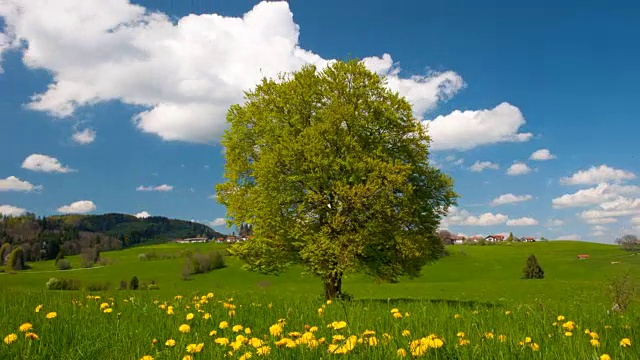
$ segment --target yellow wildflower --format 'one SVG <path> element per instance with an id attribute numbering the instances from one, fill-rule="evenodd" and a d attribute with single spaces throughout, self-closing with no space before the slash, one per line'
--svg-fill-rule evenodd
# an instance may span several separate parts
<path id="1" fill-rule="evenodd" d="M 557 317 L 557 321 L 564 321 L 565 319 L 566 318 L 562 315 L 560 315 Z"/>
<path id="2" fill-rule="evenodd" d="M 227 338 L 217 338 L 213 341 L 217 344 L 222 345 L 228 345 L 229 343 L 229 339 Z"/>
<path id="3" fill-rule="evenodd" d="M 593 347 L 597 347 L 601 345 L 600 344 L 599 340 L 595 339 L 591 339 L 590 342 Z"/>
<path id="4" fill-rule="evenodd" d="M 620 346 L 627 347 L 631 346 L 631 342 L 630 339 L 626 338 L 623 338 L 620 342 Z"/>
<path id="5" fill-rule="evenodd" d="M 210 319 L 211 315 L 208 313 L 206 313 L 203 315 L 203 319 L 207 320 Z"/>
<path id="6" fill-rule="evenodd" d="M 113 309 L 111 308 L 107 308 L 102 311 L 105 313 L 112 313 L 113 311 Z"/>
<path id="7" fill-rule="evenodd" d="M 189 355 L 185 355 L 182 359 L 183 360 L 193 360 L 193 356 Z"/>
<path id="8" fill-rule="evenodd" d="M 565 336 L 570 337 L 574 334 L 573 333 L 569 331 L 568 331 L 564 333 Z"/>
<path id="9" fill-rule="evenodd" d="M 40 337 L 36 334 L 32 332 L 28 332 L 25 334 L 25 338 L 32 340 L 38 340 L 39 338 Z"/>
<path id="10" fill-rule="evenodd" d="M 193 319 L 194 318 L 194 314 L 192 313 L 188 313 L 186 316 L 186 320 L 188 321 Z"/>
<path id="11" fill-rule="evenodd" d="M 396 353 L 397 355 L 397 356 L 401 357 L 405 357 L 407 354 L 406 350 L 402 348 L 399 348 Z"/>
<path id="12" fill-rule="evenodd" d="M 154 358 L 152 356 L 148 355 L 144 355 L 141 359 L 142 360 L 153 360 Z"/>
<path id="13" fill-rule="evenodd" d="M 273 336 L 280 336 L 283 330 L 282 326 L 278 324 L 273 324 L 269 329 L 270 334 Z"/>
<path id="14" fill-rule="evenodd" d="M 40 312 L 43 307 L 43 305 L 41 304 L 37 306 L 35 310 L 36 313 Z"/>
<path id="15" fill-rule="evenodd" d="M 213 330 L 209 332 L 209 336 L 213 336 L 217 334 L 217 331 L 215 330 Z"/>
<path id="16" fill-rule="evenodd" d="M 235 325 L 232 327 L 232 331 L 234 332 L 238 332 L 243 329 L 243 326 L 238 324 L 239 325 Z"/>
<path id="17" fill-rule="evenodd" d="M 252 357 L 252 353 L 248 352 L 245 352 L 241 357 L 240 355 L 239 360 L 243 360 L 250 359 Z"/>
<path id="18" fill-rule="evenodd" d="M 221 321 L 219 325 L 219 328 L 222 329 L 228 328 L 229 324 L 227 321 Z"/>
<path id="19" fill-rule="evenodd" d="M 401 335 L 407 337 L 411 335 L 410 331 L 405 329 L 406 330 L 403 330 L 401 334 L 403 334 Z"/>
<path id="20" fill-rule="evenodd" d="M 32 329 L 33 327 L 31 323 L 25 323 L 21 325 L 20 324 L 19 331 L 22 332 L 26 332 Z"/>
<path id="21" fill-rule="evenodd" d="M 256 350 L 256 352 L 258 355 L 259 356 L 265 356 L 270 354 L 270 350 L 271 350 L 269 346 L 262 346 Z"/>
<path id="22" fill-rule="evenodd" d="M 599 359 L 602 360 L 610 360 L 613 359 L 609 356 L 611 355 L 606 354 L 602 354 L 604 355 L 601 355 Z"/>
<path id="23" fill-rule="evenodd" d="M 192 354 L 201 352 L 203 348 L 204 344 L 205 343 L 201 343 L 197 344 L 191 344 L 187 345 L 186 350 L 187 352 Z"/>
<path id="24" fill-rule="evenodd" d="M 4 343 L 8 345 L 14 343 L 17 339 L 17 335 L 13 333 L 8 335 L 4 338 Z"/>
<path id="25" fill-rule="evenodd" d="M 531 343 L 530 346 L 531 347 L 533 351 L 539 351 L 540 348 L 538 344 L 534 343 Z"/>
<path id="26" fill-rule="evenodd" d="M 182 333 L 186 333 L 190 332 L 191 329 L 189 325 L 185 324 L 183 324 L 179 326 L 179 331 Z"/>
<path id="27" fill-rule="evenodd" d="M 173 339 L 169 339 L 165 342 L 165 346 L 172 347 L 176 345 L 176 341 Z"/>
<path id="28" fill-rule="evenodd" d="M 52 319 L 56 317 L 57 317 L 57 313 L 55 312 L 50 312 L 46 314 L 46 318 L 48 319 Z"/>

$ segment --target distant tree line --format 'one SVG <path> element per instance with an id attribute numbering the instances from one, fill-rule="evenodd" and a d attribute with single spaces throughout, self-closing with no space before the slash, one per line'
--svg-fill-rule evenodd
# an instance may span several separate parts
<path id="1" fill-rule="evenodd" d="M 162 217 L 151 217 L 143 219 L 139 219 L 134 216 L 121 214 L 87 215 L 76 215 L 37 217 L 32 212 L 22 216 L 14 217 L 0 216 L 0 265 L 7 265 L 12 251 L 19 247 L 21 249 L 23 262 L 30 262 L 55 259 L 61 255 L 75 255 L 83 253 L 98 254 L 102 251 L 116 250 L 141 244 L 165 242 L 175 238 L 183 238 L 199 236 L 216 237 L 224 236 L 205 225 L 188 221 L 170 219 Z"/>

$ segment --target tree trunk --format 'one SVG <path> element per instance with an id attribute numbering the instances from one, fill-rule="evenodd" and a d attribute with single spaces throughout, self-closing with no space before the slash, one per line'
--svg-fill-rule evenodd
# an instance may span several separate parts
<path id="1" fill-rule="evenodd" d="M 330 278 L 325 279 L 324 283 L 325 297 L 327 300 L 331 300 L 343 293 L 342 292 L 342 272 L 336 272 L 329 277 Z"/>

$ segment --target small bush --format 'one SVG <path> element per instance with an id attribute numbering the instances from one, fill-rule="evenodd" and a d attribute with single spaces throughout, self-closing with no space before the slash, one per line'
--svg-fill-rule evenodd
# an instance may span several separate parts
<path id="1" fill-rule="evenodd" d="M 130 282 L 129 287 L 132 290 L 137 290 L 139 287 L 139 281 L 137 277 L 135 276 L 133 276 Z"/>
<path id="2" fill-rule="evenodd" d="M 140 253 L 138 256 L 138 260 L 143 261 L 148 260 L 147 255 L 144 253 Z"/>
<path id="3" fill-rule="evenodd" d="M 11 251 L 7 264 L 8 267 L 14 270 L 21 270 L 25 269 L 25 267 L 24 250 L 19 246 L 17 247 Z"/>
<path id="4" fill-rule="evenodd" d="M 197 253 L 187 257 L 182 269 L 182 276 L 184 280 L 190 279 L 191 275 L 205 273 L 218 269 L 223 268 L 226 266 L 224 259 L 224 255 L 219 251 L 213 251 L 205 254 Z"/>
<path id="5" fill-rule="evenodd" d="M 127 290 L 128 286 L 128 282 L 125 280 L 121 280 L 119 284 L 119 289 L 122 290 Z"/>
<path id="6" fill-rule="evenodd" d="M 637 287 L 629 273 L 628 272 L 622 275 L 617 275 L 609 280 L 607 288 L 607 292 L 613 303 L 613 310 L 621 312 L 625 312 L 634 300 L 637 294 Z"/>
<path id="7" fill-rule="evenodd" d="M 150 283 L 147 287 L 148 290 L 159 290 L 159 286 L 157 284 L 153 283 L 151 285 Z"/>
<path id="8" fill-rule="evenodd" d="M 93 292 L 102 291 L 107 291 L 110 287 L 110 283 L 106 282 L 101 282 L 97 283 L 91 283 L 86 286 L 86 290 Z"/>
<path id="9" fill-rule="evenodd" d="M 67 259 L 61 259 L 57 261 L 56 266 L 59 270 L 68 270 L 72 268 L 71 264 L 70 263 Z"/>
<path id="10" fill-rule="evenodd" d="M 536 257 L 533 254 L 528 257 L 525 267 L 523 271 L 523 279 L 544 279 L 544 272 L 538 262 Z"/>
<path id="11" fill-rule="evenodd" d="M 64 255 L 62 251 L 63 250 L 60 250 L 57 255 L 55 259 L 55 265 L 58 265 L 58 262 L 63 259 L 64 259 Z"/>
<path id="12" fill-rule="evenodd" d="M 73 279 L 54 278 L 49 279 L 45 285 L 48 290 L 80 290 L 80 281 Z"/>

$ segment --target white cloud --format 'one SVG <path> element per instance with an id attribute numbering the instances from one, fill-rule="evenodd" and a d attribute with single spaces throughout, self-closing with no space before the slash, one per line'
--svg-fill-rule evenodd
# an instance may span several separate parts
<path id="1" fill-rule="evenodd" d="M 72 138 L 73 141 L 77 143 L 82 145 L 91 143 L 95 140 L 96 136 L 96 132 L 91 129 L 87 128 L 82 130 L 77 130 L 73 133 Z"/>
<path id="2" fill-rule="evenodd" d="M 42 190 L 43 187 L 40 185 L 34 185 L 27 181 L 20 180 L 20 179 L 14 176 L 10 176 L 5 179 L 0 179 L 0 192 L 5 191 L 19 191 L 28 192 L 36 190 Z"/>
<path id="3" fill-rule="evenodd" d="M 538 221 L 535 219 L 528 217 L 523 217 L 521 218 L 508 220 L 506 224 L 509 226 L 530 226 L 537 225 Z"/>
<path id="4" fill-rule="evenodd" d="M 147 218 L 151 216 L 147 211 L 143 211 L 136 214 L 135 215 L 136 218 L 142 219 Z"/>
<path id="5" fill-rule="evenodd" d="M 594 187 L 580 190 L 572 194 L 565 194 L 559 197 L 552 199 L 552 204 L 553 208 L 562 208 L 575 207 L 600 204 L 609 200 L 614 199 L 622 195 L 631 195 L 640 193 L 640 186 L 630 185 L 625 185 L 602 183 Z"/>
<path id="6" fill-rule="evenodd" d="M 161 184 L 163 185 L 153 186 L 138 186 L 135 191 L 151 191 L 164 192 L 168 192 L 173 190 L 173 186 L 165 184 Z"/>
<path id="7" fill-rule="evenodd" d="M 224 218 L 216 218 L 216 219 L 210 222 L 209 225 L 212 227 L 217 227 L 222 226 L 226 224 L 226 222 Z"/>
<path id="8" fill-rule="evenodd" d="M 442 226 L 447 227 L 452 225 L 469 226 L 491 226 L 505 223 L 508 220 L 508 216 L 502 214 L 484 213 L 480 215 L 472 215 L 466 210 L 455 207 L 450 207 L 448 215 L 442 222 Z"/>
<path id="9" fill-rule="evenodd" d="M 22 168 L 34 171 L 44 172 L 51 173 L 67 173 L 75 171 L 66 166 L 64 166 L 55 158 L 46 155 L 38 154 L 32 154 L 25 159 L 22 164 Z"/>
<path id="10" fill-rule="evenodd" d="M 516 162 L 509 167 L 507 171 L 507 174 L 512 176 L 523 175 L 527 174 L 531 172 L 531 168 L 529 168 L 527 164 L 520 162 Z"/>
<path id="11" fill-rule="evenodd" d="M 591 233 L 591 236 L 598 237 L 603 236 L 607 233 L 603 231 L 595 231 Z"/>
<path id="12" fill-rule="evenodd" d="M 439 116 L 432 120 L 427 120 L 423 122 L 428 128 L 428 132 L 432 139 L 431 149 L 436 150 L 446 150 L 450 149 L 467 150 L 483 145 L 507 142 L 522 142 L 527 141 L 532 137 L 532 133 L 518 133 L 520 127 L 524 125 L 526 121 L 518 108 L 505 102 L 491 109 L 474 111 L 462 111 L 456 110 L 449 114 Z"/>
<path id="13" fill-rule="evenodd" d="M 631 224 L 636 225 L 640 225 L 640 216 L 636 216 L 638 217 L 634 217 L 630 220 Z"/>
<path id="14" fill-rule="evenodd" d="M 609 229 L 605 226 L 600 225 L 596 225 L 592 227 L 592 230 L 597 231 L 604 231 Z"/>
<path id="15" fill-rule="evenodd" d="M 562 226 L 564 223 L 564 221 L 560 219 L 549 219 L 546 224 L 547 227 L 555 227 Z"/>
<path id="16" fill-rule="evenodd" d="M 72 203 L 68 205 L 63 206 L 57 209 L 58 212 L 66 214 L 82 214 L 91 212 L 96 210 L 96 205 L 92 201 L 86 200 L 77 201 Z"/>
<path id="17" fill-rule="evenodd" d="M 617 221 L 617 219 L 613 218 L 592 218 L 590 219 L 585 219 L 585 221 L 589 224 L 605 224 L 616 223 Z"/>
<path id="18" fill-rule="evenodd" d="M 26 213 L 26 209 L 21 208 L 10 205 L 0 205 L 0 214 L 6 216 L 18 216 L 22 215 Z"/>
<path id="19" fill-rule="evenodd" d="M 569 177 L 564 177 L 560 179 L 560 183 L 564 185 L 590 185 L 603 183 L 613 181 L 621 181 L 634 179 L 636 176 L 634 173 L 619 169 L 615 169 L 605 165 L 601 165 L 598 167 L 593 166 L 586 170 L 582 170 L 575 173 Z"/>
<path id="20" fill-rule="evenodd" d="M 481 172 L 488 169 L 495 170 L 499 169 L 499 165 L 495 163 L 493 163 L 489 161 L 477 161 L 469 167 L 472 172 Z"/>
<path id="21" fill-rule="evenodd" d="M 529 159 L 531 160 L 540 161 L 544 161 L 554 159 L 557 157 L 551 153 L 548 149 L 540 149 L 531 154 L 531 155 Z"/>
<path id="22" fill-rule="evenodd" d="M 613 218 L 632 215 L 640 214 L 640 198 L 631 199 L 631 198 L 619 197 L 614 200 L 602 203 L 597 209 L 584 211 L 579 214 L 582 219 L 587 220 L 607 218 Z"/>
<path id="23" fill-rule="evenodd" d="M 59 117 L 72 116 L 77 108 L 113 100 L 147 108 L 132 119 L 141 131 L 158 135 L 161 139 L 206 143 L 218 140 L 226 127 L 225 117 L 229 105 L 243 102 L 243 91 L 252 88 L 264 77 L 273 78 L 283 72 L 295 71 L 305 64 L 315 64 L 321 69 L 331 62 L 299 46 L 300 27 L 295 23 L 287 2 L 261 2 L 241 17 L 227 17 L 215 14 L 188 15 L 176 20 L 165 14 L 120 0 L 67 0 L 62 4 L 45 0 L 5 0 L 0 8 L 0 16 L 4 17 L 10 42 L 23 51 L 22 59 L 27 68 L 48 70 L 53 76 L 53 81 L 45 92 L 32 97 L 29 107 Z M 368 68 L 386 77 L 388 87 L 406 97 L 413 106 L 414 112 L 420 116 L 440 102 L 452 97 L 465 85 L 461 77 L 453 71 L 436 72 L 401 78 L 399 68 L 388 53 L 381 56 L 362 59 Z M 509 140 L 514 134 L 503 134 Z"/>
<path id="24" fill-rule="evenodd" d="M 500 205 L 516 203 L 528 201 L 532 199 L 532 196 L 527 194 L 525 195 L 516 195 L 509 193 L 507 194 L 503 194 L 491 201 L 491 205 L 495 206 Z"/>
<path id="25" fill-rule="evenodd" d="M 580 240 L 581 238 L 581 236 L 576 234 L 568 234 L 570 235 L 565 235 L 557 237 L 557 240 Z"/>

